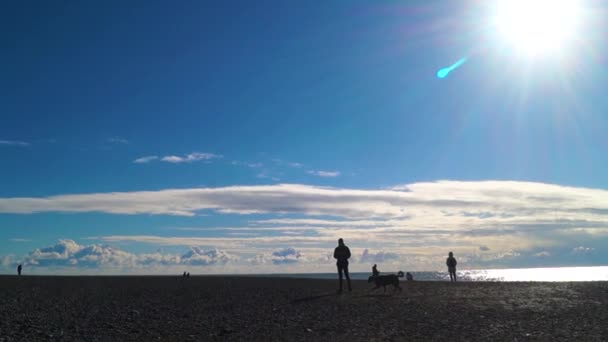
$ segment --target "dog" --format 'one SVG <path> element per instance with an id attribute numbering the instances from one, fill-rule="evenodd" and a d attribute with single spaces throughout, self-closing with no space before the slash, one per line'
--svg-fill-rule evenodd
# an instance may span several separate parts
<path id="1" fill-rule="evenodd" d="M 375 290 L 383 286 L 385 293 L 386 291 L 386 285 L 393 285 L 395 291 L 396 290 L 403 291 L 399 284 L 399 278 L 402 278 L 405 274 L 400 270 L 397 275 L 394 274 L 386 275 L 370 276 L 368 279 L 368 283 L 375 283 L 376 286 L 369 291 Z"/>

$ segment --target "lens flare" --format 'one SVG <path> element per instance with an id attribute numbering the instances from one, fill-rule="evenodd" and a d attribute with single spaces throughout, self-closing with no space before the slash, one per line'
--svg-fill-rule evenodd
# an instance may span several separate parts
<path id="1" fill-rule="evenodd" d="M 459 67 L 467 61 L 467 60 L 466 56 L 465 58 L 462 58 L 450 66 L 445 68 L 440 69 L 437 73 L 437 77 L 440 78 L 444 78 L 453 70 Z"/>

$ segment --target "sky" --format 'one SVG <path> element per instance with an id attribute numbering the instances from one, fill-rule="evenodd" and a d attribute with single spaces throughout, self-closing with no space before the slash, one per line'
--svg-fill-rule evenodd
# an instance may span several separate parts
<path id="1" fill-rule="evenodd" d="M 335 272 L 332 251 L 341 237 L 352 250 L 351 271 L 368 271 L 375 262 L 380 269 L 412 271 L 444 270 L 447 253 L 453 250 L 461 269 L 607 265 L 608 255 L 608 115 L 605 87 L 608 81 L 608 6 L 599 1 L 576 1 L 576 10 L 541 9 L 512 24 L 499 18 L 507 12 L 498 1 L 245 1 L 102 1 L 2 2 L 0 9 L 0 273 L 12 273 L 20 262 L 28 274 L 174 274 L 188 270 L 194 274 Z M 436 73 L 463 58 L 467 61 L 440 80 Z M 528 4 L 513 13 L 529 13 Z"/>

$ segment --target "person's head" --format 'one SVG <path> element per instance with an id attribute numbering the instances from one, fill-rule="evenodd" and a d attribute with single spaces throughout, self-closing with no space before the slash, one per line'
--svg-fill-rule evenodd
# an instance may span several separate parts
<path id="1" fill-rule="evenodd" d="M 374 264 L 373 267 L 376 267 L 378 265 Z"/>
<path id="2" fill-rule="evenodd" d="M 339 246 L 343 246 L 344 244 L 344 242 L 342 238 L 341 237 L 338 241 Z"/>
<path id="3" fill-rule="evenodd" d="M 453 252 L 449 252 L 449 257 L 453 257 Z"/>

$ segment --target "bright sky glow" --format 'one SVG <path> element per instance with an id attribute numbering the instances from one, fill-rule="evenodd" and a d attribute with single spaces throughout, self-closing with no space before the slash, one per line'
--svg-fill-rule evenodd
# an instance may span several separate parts
<path id="1" fill-rule="evenodd" d="M 581 11 L 577 0 L 503 0 L 497 7 L 497 12 L 494 24 L 500 33 L 514 49 L 523 54 L 534 56 L 541 55 L 546 55 L 566 47 L 568 41 L 575 35 Z"/>

